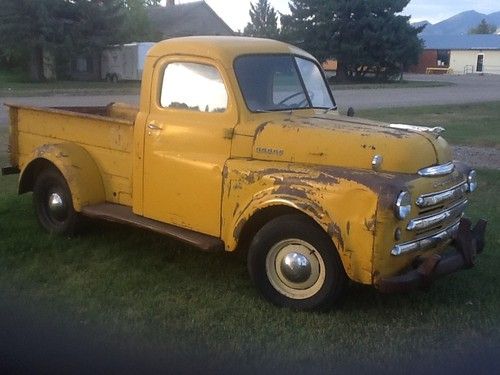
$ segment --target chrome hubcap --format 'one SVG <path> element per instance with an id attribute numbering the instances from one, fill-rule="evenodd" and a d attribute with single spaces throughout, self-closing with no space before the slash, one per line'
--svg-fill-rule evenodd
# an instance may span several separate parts
<path id="1" fill-rule="evenodd" d="M 63 219 L 65 215 L 65 207 L 63 199 L 58 193 L 53 193 L 49 195 L 48 206 L 50 212 L 55 218 L 59 219 Z"/>
<path id="2" fill-rule="evenodd" d="M 307 257 L 299 253 L 295 252 L 291 252 L 283 258 L 280 265 L 282 274 L 286 277 L 289 281 L 297 283 L 305 282 L 311 275 L 311 265 Z"/>
<path id="3" fill-rule="evenodd" d="M 325 265 L 320 253 L 308 242 L 298 239 L 287 239 L 277 243 L 271 248 L 266 257 L 266 274 L 272 286 L 280 293 L 288 297 L 295 299 L 304 299 L 314 296 L 321 288 L 325 279 Z"/>

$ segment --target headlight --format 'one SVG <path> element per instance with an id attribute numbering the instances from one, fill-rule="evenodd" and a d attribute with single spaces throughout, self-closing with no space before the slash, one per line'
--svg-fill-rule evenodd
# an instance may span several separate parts
<path id="1" fill-rule="evenodd" d="M 402 220 L 408 217 L 411 211 L 411 196 L 409 192 L 407 191 L 402 191 L 398 196 L 395 205 L 395 214 L 398 219 Z"/>
<path id="2" fill-rule="evenodd" d="M 477 188 L 477 174 L 475 170 L 471 170 L 468 175 L 467 180 L 468 191 L 471 192 L 475 191 Z"/>

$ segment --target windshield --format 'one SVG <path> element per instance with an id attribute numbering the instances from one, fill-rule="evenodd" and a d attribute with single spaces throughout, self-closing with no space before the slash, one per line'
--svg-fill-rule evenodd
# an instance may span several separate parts
<path id="1" fill-rule="evenodd" d="M 244 98 L 249 109 L 254 112 L 287 110 L 309 108 L 320 108 L 327 109 L 334 108 L 335 104 L 319 68 L 313 61 L 290 55 L 251 55 L 239 57 L 234 64 L 235 70 Z"/>

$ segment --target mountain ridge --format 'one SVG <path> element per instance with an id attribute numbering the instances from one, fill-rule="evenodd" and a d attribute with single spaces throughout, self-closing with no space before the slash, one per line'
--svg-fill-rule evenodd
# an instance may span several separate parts
<path id="1" fill-rule="evenodd" d="M 424 21 L 412 23 L 413 26 L 418 27 L 426 23 L 426 26 L 422 32 L 423 35 L 458 35 L 467 34 L 470 29 L 477 26 L 484 18 L 488 23 L 496 25 L 498 29 L 500 26 L 500 11 L 487 14 L 480 13 L 474 10 L 469 10 L 467 11 L 461 12 L 447 19 L 434 24 L 427 21 Z"/>

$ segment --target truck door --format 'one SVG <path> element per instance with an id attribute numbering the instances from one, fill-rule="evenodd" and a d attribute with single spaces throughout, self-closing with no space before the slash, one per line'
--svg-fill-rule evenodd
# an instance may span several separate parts
<path id="1" fill-rule="evenodd" d="M 186 57 L 166 58 L 157 65 L 153 76 L 151 109 L 146 123 L 144 149 L 143 214 L 147 217 L 193 230 L 215 236 L 220 236 L 223 168 L 230 154 L 231 140 L 229 135 L 238 118 L 230 88 L 222 67 L 209 60 L 193 59 Z"/>

